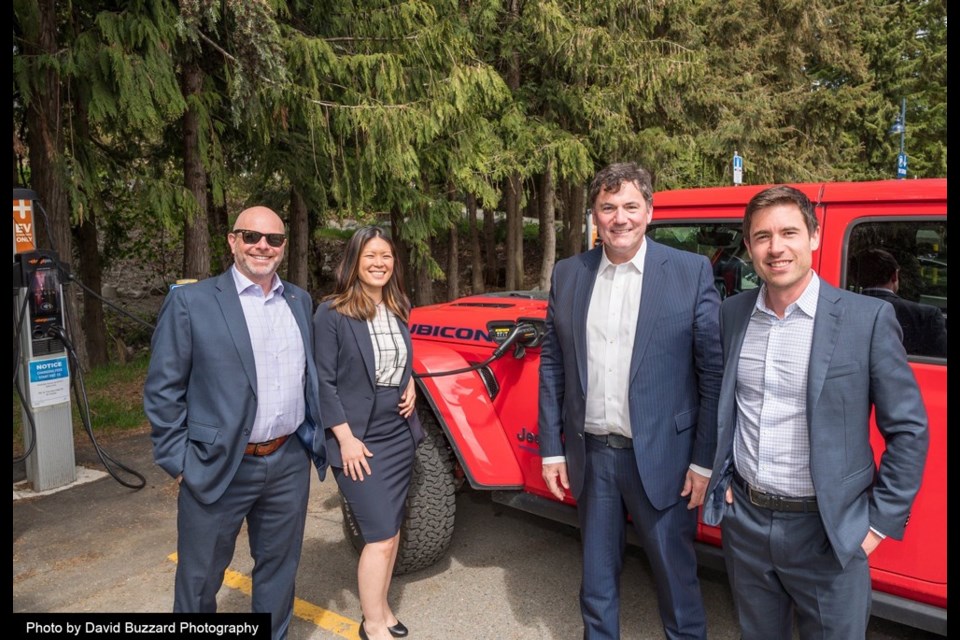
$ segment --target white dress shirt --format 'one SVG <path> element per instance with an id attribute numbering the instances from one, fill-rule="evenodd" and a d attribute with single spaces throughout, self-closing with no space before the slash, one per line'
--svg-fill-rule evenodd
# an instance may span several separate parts
<path id="1" fill-rule="evenodd" d="M 261 286 L 253 283 L 233 266 L 232 271 L 253 349 L 257 380 L 257 411 L 249 441 L 253 443 L 265 442 L 295 432 L 305 419 L 305 398 L 306 356 L 302 334 L 294 316 L 283 296 L 283 284 L 275 273 L 270 291 L 265 295 Z"/>
<path id="2" fill-rule="evenodd" d="M 587 386 L 584 430 L 598 435 L 615 434 L 632 438 L 628 397 L 631 361 L 642 290 L 642 275 L 647 243 L 643 242 L 632 259 L 621 264 L 612 264 L 603 251 L 588 308 L 586 327 L 587 367 Z"/>
<path id="3" fill-rule="evenodd" d="M 376 386 L 391 386 L 398 387 L 402 379 L 407 360 L 407 348 L 395 315 L 382 303 L 376 306 L 376 314 L 373 319 L 367 321 L 374 349 L 376 380 Z"/>
<path id="4" fill-rule="evenodd" d="M 749 484 L 765 492 L 783 496 L 808 497 L 815 494 L 809 467 L 810 448 L 807 415 L 807 381 L 815 318 L 819 296 L 820 281 L 815 272 L 801 296 L 786 308 L 782 320 L 765 303 L 766 285 L 762 285 L 752 314 L 748 323 L 738 364 L 736 389 L 737 425 L 734 436 L 734 458 L 737 470 Z"/>

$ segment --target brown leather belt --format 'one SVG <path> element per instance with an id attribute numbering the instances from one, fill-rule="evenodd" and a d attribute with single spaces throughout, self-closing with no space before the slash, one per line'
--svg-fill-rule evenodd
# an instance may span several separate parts
<path id="1" fill-rule="evenodd" d="M 741 477 L 738 472 L 734 471 L 733 480 L 743 489 L 751 503 L 756 506 L 774 511 L 791 512 L 818 512 L 818 506 L 816 497 L 791 497 L 774 495 L 760 491 L 754 488 Z"/>
<path id="2" fill-rule="evenodd" d="M 290 435 L 289 434 L 265 442 L 257 443 L 250 443 L 246 446 L 245 455 L 258 456 L 266 456 L 274 452 L 278 449 L 289 439 Z"/>

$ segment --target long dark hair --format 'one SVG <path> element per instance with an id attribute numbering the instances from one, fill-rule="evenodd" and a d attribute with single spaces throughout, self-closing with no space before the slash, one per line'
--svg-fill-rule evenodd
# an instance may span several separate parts
<path id="1" fill-rule="evenodd" d="M 361 254 L 367 243 L 376 238 L 380 238 L 388 244 L 394 257 L 393 273 L 383 288 L 383 302 L 392 313 L 405 324 L 408 320 L 410 303 L 404 287 L 402 269 L 397 256 L 396 245 L 380 226 L 365 226 L 357 230 L 348 242 L 341 260 L 335 271 L 336 285 L 334 293 L 326 298 L 332 300 L 332 308 L 344 315 L 361 320 L 369 320 L 376 316 L 376 304 L 363 289 L 359 276 L 359 263 Z"/>

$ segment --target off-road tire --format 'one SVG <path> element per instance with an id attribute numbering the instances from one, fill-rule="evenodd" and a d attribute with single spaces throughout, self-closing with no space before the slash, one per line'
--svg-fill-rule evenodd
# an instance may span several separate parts
<path id="1" fill-rule="evenodd" d="M 429 567 L 441 559 L 446 552 L 452 539 L 455 521 L 457 482 L 454 475 L 455 465 L 454 455 L 430 407 L 418 404 L 417 410 L 426 435 L 416 452 L 410 487 L 406 502 L 406 516 L 401 528 L 400 544 L 393 574 L 401 575 Z M 341 493 L 340 496 L 344 533 L 358 552 L 362 550 L 364 543 L 352 511 Z"/>

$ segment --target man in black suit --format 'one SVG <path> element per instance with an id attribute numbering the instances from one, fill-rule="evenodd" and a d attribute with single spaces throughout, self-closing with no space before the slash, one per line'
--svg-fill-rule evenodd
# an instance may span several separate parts
<path id="1" fill-rule="evenodd" d="M 858 281 L 862 289 L 861 293 L 888 301 L 894 306 L 896 316 L 903 332 L 903 345 L 908 354 L 925 356 L 946 357 L 947 337 L 943 315 L 937 307 L 904 299 L 896 295 L 899 288 L 899 266 L 892 254 L 883 249 L 871 248 L 858 253 L 855 263 L 858 269 Z"/>

